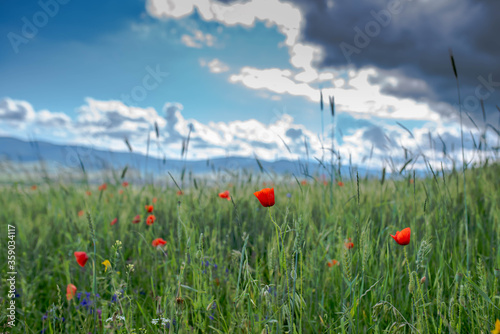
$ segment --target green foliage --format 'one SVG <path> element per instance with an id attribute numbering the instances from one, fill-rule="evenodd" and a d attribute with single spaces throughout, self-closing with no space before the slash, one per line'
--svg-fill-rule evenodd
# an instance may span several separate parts
<path id="1" fill-rule="evenodd" d="M 500 165 L 493 165 L 467 170 L 467 220 L 464 220 L 463 179 L 459 173 L 436 171 L 430 177 L 408 182 L 413 171 L 402 171 L 404 175 L 384 175 L 384 181 L 365 179 L 343 179 L 344 186 L 309 177 L 306 184 L 297 184 L 294 176 L 275 179 L 276 205 L 269 209 L 261 206 L 252 193 L 262 188 L 259 176 L 230 174 L 217 186 L 211 186 L 202 178 L 183 180 L 183 196 L 175 184 L 122 186 L 120 180 L 98 193 L 97 186 L 56 182 L 39 184 L 36 190 L 25 184 L 3 185 L 0 194 L 0 265 L 3 273 L 7 273 L 7 224 L 16 226 L 16 332 L 28 333 L 89 333 L 97 327 L 98 333 L 269 333 L 273 332 L 318 333 L 488 333 L 500 314 L 500 298 L 495 268 L 500 267 L 499 237 L 500 233 Z M 389 235 L 411 226 L 411 243 L 400 247 Z M 157 219 L 151 227 L 145 224 L 145 205 L 151 203 L 157 197 L 153 213 Z M 90 256 L 84 269 L 75 262 L 74 251 L 86 251 Z M 0 333 L 6 320 L 7 297 L 0 300 Z M 70 282 L 77 287 L 77 295 L 69 302 L 64 290 Z M 467 272 L 466 253 L 466 231 L 470 245 L 471 272 Z M 154 248 L 151 241 L 161 237 L 168 242 L 164 247 Z M 220 199 L 216 194 L 227 189 L 233 200 Z M 133 225 L 132 219 L 139 214 L 142 222 Z M 8 286 L 2 284 L 2 296 L 7 296 Z M 355 245 L 352 249 L 345 248 L 350 238 Z M 109 260 L 111 265 L 106 271 L 103 260 Z M 329 260 L 337 260 L 339 264 L 328 266 Z M 109 225 L 117 217 L 118 224 Z"/>

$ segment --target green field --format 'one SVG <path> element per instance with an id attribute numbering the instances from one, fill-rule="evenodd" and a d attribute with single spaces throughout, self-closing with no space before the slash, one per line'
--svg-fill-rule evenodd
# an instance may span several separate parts
<path id="1" fill-rule="evenodd" d="M 0 332 L 23 333 L 397 333 L 489 333 L 500 316 L 500 251 L 498 247 L 500 236 L 500 164 L 477 167 L 470 166 L 466 172 L 466 193 L 465 197 L 462 171 L 434 171 L 428 177 L 414 179 L 411 171 L 381 179 L 357 178 L 356 174 L 342 176 L 343 186 L 311 177 L 297 180 L 293 177 L 276 178 L 273 184 L 268 174 L 252 175 L 232 174 L 223 182 L 191 178 L 177 179 L 182 195 L 173 181 L 150 185 L 134 184 L 123 188 L 121 179 L 105 179 L 107 189 L 99 191 L 98 185 L 40 182 L 35 190 L 27 183 L 3 185 L 0 194 L 2 298 L 0 304 Z M 7 328 L 9 283 L 8 240 L 15 240 L 15 327 Z M 274 187 L 276 205 L 265 209 L 253 194 L 261 188 Z M 399 246 L 390 235 L 407 227 L 411 227 L 411 243 L 406 246 Z M 85 251 L 90 257 L 84 268 L 77 264 L 74 251 Z M 145 205 L 154 205 L 155 223 L 147 226 Z M 75 296 L 69 301 L 66 295 L 68 283 L 78 287 Z M 154 248 L 151 243 L 157 237 L 168 241 L 164 247 Z M 233 200 L 220 199 L 217 194 L 228 189 Z M 15 226 L 15 234 L 8 234 L 8 225 Z M 140 214 L 140 223 L 131 223 Z M 119 218 L 114 226 L 109 225 L 114 218 Z M 101 263 L 109 260 L 109 269 Z"/>

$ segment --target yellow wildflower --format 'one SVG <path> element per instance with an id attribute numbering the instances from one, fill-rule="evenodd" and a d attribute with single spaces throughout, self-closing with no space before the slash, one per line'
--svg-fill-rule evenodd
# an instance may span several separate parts
<path id="1" fill-rule="evenodd" d="M 495 329 L 490 332 L 493 334 L 500 334 L 500 320 L 497 319 L 495 325 Z"/>
<path id="2" fill-rule="evenodd" d="M 105 273 L 109 267 L 110 268 L 111 268 L 111 264 L 109 260 L 106 260 L 101 263 L 105 266 Z"/>

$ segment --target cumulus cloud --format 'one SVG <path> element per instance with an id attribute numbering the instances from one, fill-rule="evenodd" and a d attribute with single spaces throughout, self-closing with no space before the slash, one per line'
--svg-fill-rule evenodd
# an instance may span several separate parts
<path id="1" fill-rule="evenodd" d="M 211 34 L 207 33 L 206 34 L 204 33 L 200 30 L 194 30 L 194 31 L 192 35 L 188 34 L 183 34 L 181 37 L 181 42 L 185 45 L 192 48 L 203 48 L 201 47 L 206 46 L 210 47 L 213 46 L 216 40 L 215 36 Z"/>
<path id="2" fill-rule="evenodd" d="M 202 67 L 208 67 L 209 71 L 212 73 L 220 73 L 229 71 L 229 69 L 228 65 L 227 65 L 218 59 L 216 58 L 208 62 L 206 60 L 202 59 L 201 58 L 199 62 Z"/>
<path id="3" fill-rule="evenodd" d="M 35 113 L 32 107 L 28 102 L 24 101 L 13 100 L 8 98 L 3 98 L 5 99 L 0 100 L 0 120 L 1 120 L 15 126 L 20 126 L 26 123 L 31 121 L 35 117 Z"/>
<path id="4" fill-rule="evenodd" d="M 147 134 L 153 128 L 155 121 L 161 127 L 166 124 L 165 119 L 159 116 L 154 108 L 141 108 L 128 106 L 120 101 L 97 101 L 88 97 L 86 105 L 81 106 L 78 110 L 78 115 L 75 124 L 78 128 L 92 136 L 108 137 L 117 139 L 130 138 L 145 138 Z"/>
<path id="5" fill-rule="evenodd" d="M 275 93 L 283 94 L 285 93 L 296 96 L 304 96 L 312 99 L 316 99 L 314 96 L 318 95 L 318 91 L 305 83 L 297 83 L 292 77 L 292 71 L 288 70 L 283 70 L 276 68 L 264 69 L 260 69 L 249 67 L 243 67 L 239 74 L 231 75 L 229 80 L 234 83 L 240 82 L 247 87 L 254 89 L 265 89 Z"/>
<path id="6" fill-rule="evenodd" d="M 64 144 L 79 144 L 112 151 L 127 151 L 124 139 L 128 138 L 135 152 L 146 154 L 148 137 L 158 146 L 158 150 L 149 150 L 149 154 L 157 157 L 178 158 L 189 136 L 188 159 L 203 159 L 226 156 L 257 157 L 268 160 L 281 159 L 304 159 L 306 155 L 320 159 L 330 154 L 331 138 L 323 138 L 295 121 L 291 115 L 277 113 L 266 123 L 251 119 L 226 122 L 215 122 L 203 123 L 195 119 L 188 119 L 183 116 L 183 107 L 180 103 L 168 102 L 159 113 L 153 108 L 130 107 L 119 101 L 101 101 L 89 98 L 79 109 L 74 119 L 64 114 L 45 110 L 37 111 L 26 101 L 1 100 L 2 115 L 11 115 L 23 108 L 30 112 L 19 112 L 22 116 L 8 117 L 17 120 L 18 126 L 14 128 L 6 122 L 0 123 L 0 133 L 19 138 L 21 127 L 30 138 L 30 134 L 36 134 L 38 138 L 53 141 L 61 140 Z M 461 161 L 460 146 L 460 129 L 454 123 L 434 122 L 422 120 L 416 125 L 413 120 L 401 122 L 410 130 L 411 134 L 395 122 L 388 123 L 382 119 L 357 119 L 347 120 L 345 116 L 339 116 L 334 147 L 345 165 L 349 159 L 354 164 L 372 168 L 389 167 L 396 171 L 411 157 L 412 167 L 424 169 L 429 162 L 439 169 L 442 161 L 447 166 Z M 468 134 L 465 139 L 467 161 L 476 161 L 479 157 L 472 138 L 479 143 L 482 132 L 466 127 L 464 132 Z M 489 143 L 495 142 L 498 137 L 492 130 L 484 136 Z M 155 137 L 154 123 L 158 126 L 160 137 Z"/>
<path id="7" fill-rule="evenodd" d="M 204 21 L 213 21 L 222 23 L 226 25 L 231 26 L 239 24 L 248 27 L 253 27 L 256 21 L 261 21 L 269 25 L 277 26 L 278 30 L 286 36 L 286 45 L 293 45 L 297 40 L 301 23 L 302 16 L 299 10 L 291 4 L 277 0 L 256 0 L 244 2 L 235 2 L 223 3 L 218 1 L 204 0 L 172 0 L 168 1 L 158 0 L 148 0 L 146 6 L 147 11 L 151 16 L 159 18 L 181 18 L 191 14 L 196 10 Z"/>
<path id="8" fill-rule="evenodd" d="M 259 20 L 270 26 L 276 26 L 283 35 L 290 54 L 290 63 L 297 71 L 289 75 L 285 73 L 279 74 L 298 83 L 313 84 L 323 82 L 337 71 L 353 69 L 357 72 L 374 68 L 381 76 L 388 74 L 397 81 L 383 83 L 383 93 L 403 99 L 423 100 L 434 106 L 433 111 L 440 115 L 442 111 L 446 114 L 457 101 L 453 75 L 447 48 L 453 48 L 462 86 L 462 93 L 465 109 L 477 123 L 482 123 L 481 99 L 485 101 L 487 115 L 496 113 L 495 106 L 500 98 L 500 64 L 497 56 L 500 51 L 500 42 L 491 32 L 500 30 L 500 21 L 495 18 L 500 9 L 500 3 L 495 1 L 449 0 L 434 3 L 403 0 L 390 2 L 366 0 L 354 3 L 345 0 L 329 1 L 292 0 L 288 2 L 273 0 L 233 1 L 199 0 L 172 0 L 167 2 L 160 0 L 147 0 L 147 11 L 151 16 L 159 18 L 181 18 L 197 11 L 203 20 L 219 22 L 227 26 L 240 25 L 249 27 Z M 242 77 L 233 77 L 233 82 L 242 82 Z M 279 90 L 287 93 L 290 89 Z"/>
<path id="9" fill-rule="evenodd" d="M 185 119 L 181 113 L 182 105 L 167 103 L 164 108 L 164 113 L 167 120 L 167 125 L 164 130 L 167 136 L 161 141 L 166 144 L 178 144 L 190 135 L 190 158 L 201 159 L 217 156 L 245 156 L 250 157 L 255 154 L 264 159 L 274 159 L 278 157 L 292 159 L 299 157 L 304 151 L 304 140 L 307 140 L 311 147 L 311 151 L 320 154 L 321 146 L 316 134 L 307 130 L 303 125 L 295 124 L 292 117 L 286 114 L 277 115 L 268 125 L 253 119 L 228 122 L 210 122 L 206 125 L 194 119 Z M 290 147 L 292 154 L 288 153 L 286 146 Z"/>
<path id="10" fill-rule="evenodd" d="M 338 74 L 337 79 L 332 80 L 334 88 L 323 88 L 324 97 L 335 96 L 336 110 L 349 113 L 358 117 L 375 116 L 390 119 L 408 119 L 437 121 L 440 117 L 439 113 L 435 110 L 434 105 L 418 100 L 407 98 L 399 98 L 387 92 L 387 87 L 399 84 L 405 78 L 390 76 L 386 73 L 379 73 L 375 68 L 368 68 L 357 71 L 352 70 L 342 75 Z M 294 80 L 292 71 L 274 68 L 261 70 L 256 68 L 244 67 L 239 74 L 230 75 L 230 82 L 241 83 L 250 88 L 270 91 L 274 93 L 302 96 L 313 102 L 319 103 L 320 97 L 319 91 L 311 85 Z"/>
<path id="11" fill-rule="evenodd" d="M 224 122 L 216 122 L 202 123 L 195 119 L 187 119 L 182 115 L 183 104 L 171 102 L 165 104 L 160 113 L 153 108 L 143 108 L 128 106 L 120 101 L 103 101 L 87 98 L 84 104 L 77 109 L 77 116 L 73 119 L 62 113 L 45 110 L 35 111 L 31 104 L 25 101 L 16 101 L 5 99 L 0 101 L 1 115 L 10 121 L 15 121 L 18 127 L 24 127 L 26 135 L 36 134 L 41 138 L 48 137 L 51 141 L 60 139 L 67 144 L 82 144 L 104 149 L 123 151 L 127 150 L 124 139 L 128 139 L 135 152 L 146 153 L 148 135 L 155 141 L 155 122 L 158 127 L 160 137 L 157 141 L 161 150 L 149 153 L 164 155 L 169 158 L 178 158 L 183 144 L 189 136 L 189 159 L 202 159 L 232 155 L 251 157 L 255 154 L 264 159 L 286 158 L 295 159 L 303 154 L 305 140 L 310 146 L 311 154 L 320 154 L 321 146 L 316 134 L 307 130 L 304 126 L 295 123 L 293 118 L 286 114 L 278 114 L 266 124 L 253 119 Z M 23 135 L 5 123 L 0 124 L 0 131 L 15 136 Z M 286 146 L 293 152 L 289 154 Z"/>
<path id="12" fill-rule="evenodd" d="M 36 113 L 35 121 L 37 125 L 40 125 L 45 127 L 64 128 L 71 126 L 71 118 L 65 114 L 60 112 L 51 112 L 47 110 L 42 110 Z"/>

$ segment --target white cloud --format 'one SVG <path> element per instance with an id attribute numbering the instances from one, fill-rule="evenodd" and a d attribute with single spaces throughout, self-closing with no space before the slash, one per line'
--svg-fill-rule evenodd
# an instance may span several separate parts
<path id="1" fill-rule="evenodd" d="M 38 112 L 37 111 L 35 119 L 36 124 L 47 127 L 60 127 L 65 128 L 71 125 L 71 119 L 66 114 L 59 112 L 51 112 L 47 110 L 42 110 Z"/>
<path id="2" fill-rule="evenodd" d="M 147 11 L 151 16 L 159 18 L 181 18 L 191 14 L 196 10 L 203 20 L 219 22 L 229 26 L 240 24 L 247 27 L 253 27 L 256 21 L 262 21 L 268 25 L 274 25 L 278 27 L 278 30 L 286 36 L 286 44 L 291 46 L 297 41 L 302 20 L 302 16 L 299 9 L 290 4 L 276 0 L 255 0 L 242 3 L 224 4 L 216 1 L 206 0 L 172 0 L 168 1 L 160 0 L 148 0 L 146 6 Z"/>
<path id="3" fill-rule="evenodd" d="M 240 25 L 246 27 L 253 27 L 256 21 L 264 22 L 267 27 L 275 26 L 285 37 L 285 44 L 289 49 L 290 63 L 295 67 L 303 71 L 296 76 L 296 80 L 309 83 L 317 79 L 319 74 L 313 65 L 321 56 L 321 48 L 300 41 L 300 31 L 304 20 L 300 9 L 292 4 L 277 0 L 256 0 L 227 4 L 210 0 L 148 0 L 146 7 L 149 14 L 154 17 L 162 19 L 167 18 L 178 19 L 191 14 L 196 10 L 204 21 L 214 21 L 229 26 Z M 201 47 L 201 43 L 191 36 L 185 35 L 182 38 L 183 43 L 191 47 Z"/>
<path id="4" fill-rule="evenodd" d="M 206 124 L 193 119 L 185 119 L 182 114 L 183 106 L 178 103 L 166 103 L 160 115 L 154 108 L 129 107 L 120 101 L 103 101 L 87 98 L 86 103 L 77 109 L 77 115 L 74 120 L 65 114 L 46 110 L 36 111 L 27 101 L 0 100 L 1 112 L 16 122 L 17 127 L 0 125 L 0 132 L 17 137 L 24 135 L 15 129 L 23 126 L 26 138 L 35 133 L 39 139 L 68 144 L 80 144 L 113 151 L 126 151 L 125 138 L 129 140 L 135 152 L 146 153 L 148 135 L 156 142 L 154 124 L 158 125 L 160 136 L 158 142 L 161 147 L 160 157 L 178 158 L 184 141 L 190 132 L 189 159 L 203 159 L 230 155 L 251 157 L 255 154 L 263 159 L 287 158 L 294 159 L 304 154 L 304 138 L 309 143 L 311 154 L 319 154 L 321 146 L 316 134 L 308 130 L 304 126 L 295 123 L 292 117 L 286 114 L 277 114 L 266 124 L 253 119 L 224 122 L 210 122 Z M 293 154 L 289 154 L 283 141 L 291 148 Z M 149 151 L 153 156 L 159 151 Z"/>
<path id="5" fill-rule="evenodd" d="M 20 126 L 22 127 L 25 123 L 33 120 L 35 116 L 35 113 L 32 107 L 28 102 L 24 101 L 13 100 L 8 98 L 4 98 L 3 100 L 0 100 L 0 119 L 4 122 L 8 123 L 17 127 Z"/>
<path id="6" fill-rule="evenodd" d="M 412 93 L 416 96 L 428 94 L 431 90 L 426 82 L 405 76 L 398 70 L 386 71 L 371 66 L 355 70 L 348 67 L 335 69 L 323 69 L 319 74 L 316 64 L 322 57 L 322 49 L 315 45 L 307 44 L 300 38 L 301 30 L 304 19 L 299 8 L 292 4 L 274 0 L 256 0 L 226 4 L 211 0 L 171 0 L 167 2 L 160 0 L 147 0 L 147 10 L 151 16 L 159 18 L 180 18 L 191 14 L 196 10 L 204 21 L 215 21 L 228 26 L 239 25 L 251 27 L 258 21 L 262 21 L 268 26 L 275 26 L 286 37 L 285 44 L 288 48 L 293 70 L 274 68 L 259 69 L 246 66 L 240 69 L 239 73 L 230 76 L 230 82 L 242 84 L 249 88 L 274 93 L 267 96 L 275 98 L 284 94 L 304 97 L 313 102 L 319 102 L 318 84 L 321 85 L 325 97 L 331 95 L 335 96 L 336 110 L 349 113 L 355 117 L 369 117 L 375 115 L 379 117 L 391 119 L 438 120 L 443 109 L 452 109 L 449 105 L 427 103 L 413 98 L 400 98 L 397 93 L 403 91 Z"/>
<path id="7" fill-rule="evenodd" d="M 297 83 L 292 78 L 292 72 L 289 70 L 282 70 L 277 68 L 265 69 L 262 70 L 250 67 L 243 67 L 239 74 L 231 75 L 229 80 L 234 83 L 239 82 L 248 87 L 254 89 L 265 89 L 275 93 L 281 94 L 286 93 L 292 95 L 310 97 L 314 95 L 319 95 L 317 90 L 304 83 Z"/>
<path id="8" fill-rule="evenodd" d="M 265 123 L 252 119 L 224 122 L 202 123 L 195 119 L 185 119 L 182 113 L 184 107 L 178 103 L 166 103 L 160 114 L 153 108 L 128 107 L 119 101 L 100 101 L 88 98 L 85 104 L 80 107 L 75 120 L 65 114 L 46 110 L 36 111 L 27 101 L 0 100 L 0 114 L 10 120 L 0 124 L 0 134 L 21 137 L 21 128 L 28 138 L 34 133 L 39 139 L 68 144 L 79 144 L 112 151 L 127 151 L 124 139 L 128 138 L 135 152 L 146 153 L 148 135 L 159 144 L 158 150 L 150 150 L 148 154 L 159 157 L 179 158 L 183 142 L 190 135 L 188 159 L 204 159 L 225 156 L 242 156 L 251 157 L 255 154 L 260 158 L 268 160 L 306 158 L 305 141 L 308 145 L 309 158 L 328 156 L 330 141 L 327 137 L 322 145 L 318 134 L 295 122 L 290 115 L 277 113 Z M 387 167 L 398 171 L 406 160 L 404 149 L 409 157 L 417 158 L 410 167 L 426 169 L 422 154 L 436 168 L 441 168 L 441 161 L 449 168 L 453 160 L 457 164 L 461 163 L 460 140 L 460 130 L 456 123 L 427 122 L 418 126 L 408 126 L 412 135 L 392 121 L 372 119 L 360 127 L 343 131 L 343 135 L 337 137 L 334 143 L 336 151 L 340 153 L 344 165 L 351 159 L 354 165 L 376 168 Z M 465 127 L 466 161 L 478 161 L 479 157 L 469 133 L 473 134 L 478 142 L 480 134 L 473 128 Z M 488 142 L 496 143 L 498 137 L 491 130 L 487 135 Z M 159 127 L 160 138 L 156 140 L 154 126 L 155 121 Z M 447 145 L 445 158 L 440 136 Z M 277 73 L 281 76 L 290 77 L 291 73 Z"/>
<path id="9" fill-rule="evenodd" d="M 166 120 L 162 117 L 160 117 L 154 108 L 145 108 L 131 107 L 126 105 L 120 101 L 100 101 L 88 98 L 85 105 L 81 106 L 78 110 L 78 115 L 75 124 L 81 131 L 93 136 L 97 136 L 120 139 L 129 138 L 146 138 L 148 133 L 153 129 L 155 121 L 161 127 L 166 126 Z"/>
<path id="10" fill-rule="evenodd" d="M 213 73 L 220 73 L 229 71 L 229 67 L 224 63 L 219 60 L 220 59 L 215 58 L 209 62 L 201 58 L 199 62 L 202 67 L 208 66 L 210 72 Z"/>
<path id="11" fill-rule="evenodd" d="M 213 35 L 208 33 L 204 34 L 202 31 L 198 30 L 194 30 L 193 34 L 192 35 L 184 34 L 181 36 L 181 42 L 185 45 L 192 48 L 201 48 L 204 46 L 212 47 L 217 39 Z"/>
<path id="12" fill-rule="evenodd" d="M 369 83 L 375 78 L 382 77 L 375 68 L 364 68 L 357 71 L 352 70 L 347 73 L 347 81 L 342 78 L 334 79 L 335 88 L 323 88 L 323 94 L 326 102 L 328 96 L 335 96 L 336 110 L 348 113 L 356 117 L 368 117 L 375 116 L 390 119 L 406 119 L 439 121 L 439 114 L 426 103 L 407 98 L 399 98 L 384 92 L 388 82 L 394 85 L 405 78 L 387 76 L 375 83 Z M 238 74 L 231 75 L 229 80 L 234 83 L 240 83 L 252 89 L 265 90 L 275 93 L 302 96 L 315 103 L 319 103 L 320 95 L 319 90 L 304 82 L 298 82 L 294 76 L 292 70 L 282 70 L 277 68 L 265 69 L 259 69 L 248 67 L 243 67 Z M 327 73 L 322 73 L 323 77 L 328 78 Z M 339 77 L 341 72 L 335 73 Z"/>

